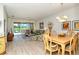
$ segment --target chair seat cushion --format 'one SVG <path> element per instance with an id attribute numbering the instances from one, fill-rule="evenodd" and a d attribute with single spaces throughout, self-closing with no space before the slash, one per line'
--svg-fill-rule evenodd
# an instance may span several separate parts
<path id="1" fill-rule="evenodd" d="M 72 50 L 69 44 L 68 46 L 66 46 L 65 50 L 67 51 Z"/>

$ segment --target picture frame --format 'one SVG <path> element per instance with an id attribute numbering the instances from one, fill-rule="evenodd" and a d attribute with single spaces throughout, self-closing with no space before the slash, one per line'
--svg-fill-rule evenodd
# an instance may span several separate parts
<path id="1" fill-rule="evenodd" d="M 39 24 L 40 29 L 44 29 L 44 24 L 45 23 L 41 22 Z"/>
<path id="2" fill-rule="evenodd" d="M 71 22 L 70 21 L 66 21 L 62 23 L 62 29 L 65 30 L 71 29 Z"/>
<path id="3" fill-rule="evenodd" d="M 79 31 L 79 20 L 74 20 L 73 23 L 73 28 L 75 31 Z"/>

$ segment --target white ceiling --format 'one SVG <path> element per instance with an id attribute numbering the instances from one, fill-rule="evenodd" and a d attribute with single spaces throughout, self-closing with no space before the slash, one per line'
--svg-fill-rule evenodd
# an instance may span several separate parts
<path id="1" fill-rule="evenodd" d="M 66 4 L 54 3 L 15 3 L 17 4 L 13 3 L 9 3 L 5 4 L 2 5 L 4 5 L 8 15 L 8 17 L 21 18 L 27 19 L 31 19 L 36 20 L 41 19 L 50 15 L 54 14 L 63 10 L 65 10 L 71 8 L 75 6 L 75 4 L 70 4 L 64 3 Z"/>

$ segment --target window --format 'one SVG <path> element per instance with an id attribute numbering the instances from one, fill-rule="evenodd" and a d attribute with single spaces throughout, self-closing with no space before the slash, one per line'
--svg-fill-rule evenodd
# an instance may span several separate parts
<path id="1" fill-rule="evenodd" d="M 17 33 L 18 33 L 24 30 L 29 30 L 33 29 L 33 23 L 28 23 L 18 22 L 14 22 L 14 32 Z"/>

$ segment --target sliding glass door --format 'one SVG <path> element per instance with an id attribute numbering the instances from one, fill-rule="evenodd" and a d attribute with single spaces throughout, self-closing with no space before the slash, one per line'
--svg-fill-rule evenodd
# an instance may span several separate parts
<path id="1" fill-rule="evenodd" d="M 19 33 L 25 30 L 33 30 L 33 23 L 29 23 L 19 22 L 14 22 L 14 31 L 15 33 Z"/>
<path id="2" fill-rule="evenodd" d="M 20 24 L 18 23 L 14 23 L 14 31 L 15 33 L 19 33 L 20 31 Z"/>

